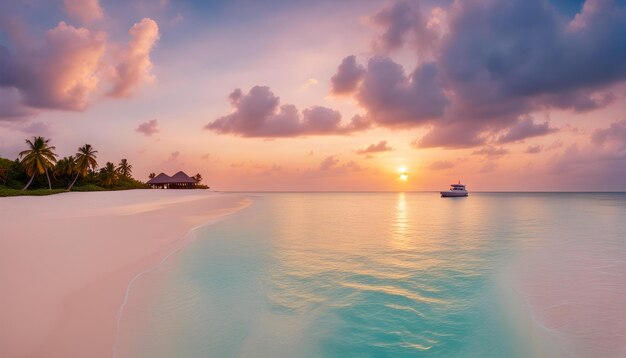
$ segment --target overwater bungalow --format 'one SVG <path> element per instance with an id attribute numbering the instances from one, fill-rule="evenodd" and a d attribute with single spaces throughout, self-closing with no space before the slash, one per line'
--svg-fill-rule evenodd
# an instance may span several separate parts
<path id="1" fill-rule="evenodd" d="M 179 171 L 171 177 L 164 173 L 161 173 L 153 178 L 147 182 L 151 188 L 158 189 L 192 189 L 197 187 L 198 181 L 188 175 L 182 171 Z"/>

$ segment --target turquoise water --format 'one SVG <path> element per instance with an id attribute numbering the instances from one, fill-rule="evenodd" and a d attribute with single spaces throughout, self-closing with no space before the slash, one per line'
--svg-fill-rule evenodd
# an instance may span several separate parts
<path id="1" fill-rule="evenodd" d="M 119 356 L 162 357 L 387 357 L 419 356 L 432 357 L 626 356 L 626 194 L 499 194 L 478 193 L 466 198 L 440 198 L 434 193 L 289 193 L 252 195 L 254 204 L 221 222 L 199 229 L 193 242 L 135 285 L 121 323 Z"/>

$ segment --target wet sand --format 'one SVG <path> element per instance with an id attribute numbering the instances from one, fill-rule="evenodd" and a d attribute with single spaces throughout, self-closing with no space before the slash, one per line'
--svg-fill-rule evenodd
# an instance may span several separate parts
<path id="1" fill-rule="evenodd" d="M 44 356 L 49 357 L 111 357 L 116 336 L 117 315 L 124 301 L 129 282 L 140 273 L 154 267 L 165 257 L 185 244 L 187 235 L 193 228 L 219 219 L 248 206 L 251 200 L 242 195 L 213 193 L 202 190 L 134 190 L 111 192 L 69 193 L 42 197 L 20 197 L 0 198 L 0 357 Z"/>

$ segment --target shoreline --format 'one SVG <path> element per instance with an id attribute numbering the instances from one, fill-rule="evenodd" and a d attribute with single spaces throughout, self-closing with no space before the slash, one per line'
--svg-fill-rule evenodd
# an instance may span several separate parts
<path id="1" fill-rule="evenodd" d="M 195 240 L 196 231 L 202 228 L 212 225 L 221 221 L 236 213 L 240 210 L 244 209 L 250 205 L 248 204 L 233 212 L 212 218 L 207 222 L 191 228 L 184 236 L 179 239 L 181 244 L 168 253 L 152 266 L 138 273 L 129 281 L 124 294 L 124 298 L 116 314 L 116 328 L 115 337 L 112 348 L 112 356 L 113 358 L 117 357 L 119 342 L 120 344 L 120 334 L 121 330 L 120 325 L 122 319 L 132 291 L 136 281 L 140 280 L 145 275 L 152 273 L 162 267 L 172 257 L 179 253 Z"/>
<path id="2" fill-rule="evenodd" d="M 117 340 L 119 319 L 123 313 L 125 297 L 132 288 L 132 282 L 144 273 L 156 268 L 189 243 L 195 229 L 214 223 L 248 206 L 251 202 L 249 196 L 198 191 L 174 190 L 133 190 L 114 192 L 70 193 L 60 196 L 6 198 L 0 201 L 0 214 L 5 220 L 3 227 L 4 234 L 0 239 L 0 290 L 11 293 L 0 298 L 0 353 L 6 357 L 39 355 L 51 357 L 74 356 L 110 357 Z"/>

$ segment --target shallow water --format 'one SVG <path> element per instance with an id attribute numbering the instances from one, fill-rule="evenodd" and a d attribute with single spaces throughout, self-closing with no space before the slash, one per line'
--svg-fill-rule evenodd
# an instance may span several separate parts
<path id="1" fill-rule="evenodd" d="M 123 357 L 318 357 L 383 356 L 474 357 L 525 357 L 529 356 L 626 357 L 626 194 L 476 193 L 467 198 L 440 198 L 434 193 L 286 193 L 254 195 L 254 205 L 223 221 L 196 231 L 196 240 L 134 285 L 121 321 L 118 356 Z"/>

